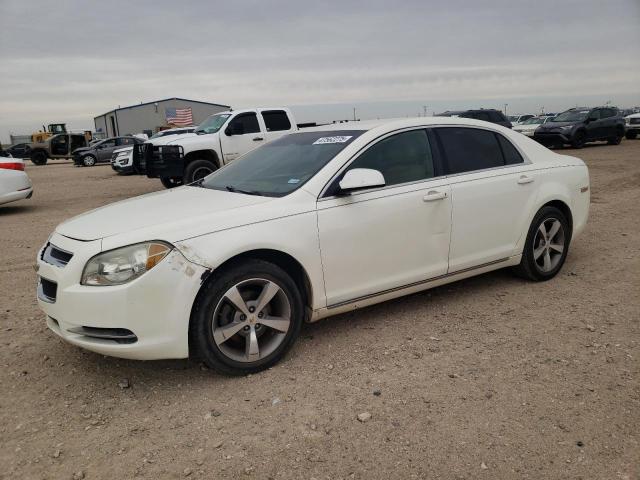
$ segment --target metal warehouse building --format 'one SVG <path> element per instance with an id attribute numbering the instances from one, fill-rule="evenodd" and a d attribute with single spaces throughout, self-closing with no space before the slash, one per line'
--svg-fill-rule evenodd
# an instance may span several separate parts
<path id="1" fill-rule="evenodd" d="M 204 119 L 213 114 L 230 109 L 229 106 L 219 104 L 174 97 L 153 102 L 149 102 L 116 109 L 94 118 L 95 128 L 97 135 L 106 137 L 142 133 L 153 134 L 162 127 L 166 128 L 171 122 L 171 116 L 175 115 L 176 109 L 183 113 L 191 113 L 194 126 L 201 123 Z"/>

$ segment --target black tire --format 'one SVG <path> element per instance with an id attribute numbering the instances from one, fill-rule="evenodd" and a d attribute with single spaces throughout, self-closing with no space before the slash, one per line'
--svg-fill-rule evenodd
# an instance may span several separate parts
<path id="1" fill-rule="evenodd" d="M 586 141 L 586 133 L 582 130 L 578 130 L 574 135 L 572 139 L 571 140 L 571 146 L 576 149 L 580 149 L 581 148 L 585 145 Z"/>
<path id="2" fill-rule="evenodd" d="M 86 167 L 91 167 L 96 165 L 97 161 L 96 157 L 92 155 L 86 155 L 82 157 L 81 162 L 82 160 L 82 165 Z"/>
<path id="3" fill-rule="evenodd" d="M 251 259 L 233 264 L 215 275 L 211 280 L 204 285 L 194 304 L 189 329 L 189 340 L 190 358 L 204 362 L 210 368 L 224 375 L 244 375 L 261 371 L 270 367 L 280 360 L 292 346 L 299 334 L 304 318 L 304 307 L 300 291 L 290 276 L 278 266 L 262 260 Z M 290 308 L 290 321 L 287 332 L 278 340 L 277 347 L 266 356 L 254 361 L 238 361 L 231 358 L 214 340 L 214 322 L 221 321 L 215 316 L 217 307 L 224 302 L 225 294 L 233 287 L 243 282 L 249 282 L 255 279 L 264 279 L 275 283 L 280 289 L 279 293 L 285 294 Z M 228 338 L 229 342 L 237 335 L 242 335 L 241 331 Z M 241 336 L 238 340 L 243 341 Z"/>
<path id="4" fill-rule="evenodd" d="M 160 179 L 164 187 L 168 189 L 174 188 L 182 185 L 184 183 L 183 182 L 182 178 L 176 177 L 164 177 Z"/>
<path id="5" fill-rule="evenodd" d="M 634 139 L 637 137 L 637 133 L 635 130 L 631 130 L 626 132 L 625 137 L 630 140 L 633 139 Z"/>
<path id="6" fill-rule="evenodd" d="M 44 151 L 40 150 L 36 150 L 31 152 L 30 156 L 32 163 L 39 166 L 44 165 L 46 164 L 48 159 L 47 155 Z"/>
<path id="7" fill-rule="evenodd" d="M 201 179 L 218 169 L 216 164 L 208 160 L 198 159 L 200 160 L 194 160 L 187 164 L 184 171 L 184 177 L 183 179 L 185 184 L 192 183 Z"/>
<path id="8" fill-rule="evenodd" d="M 610 145 L 618 145 L 621 143 L 622 139 L 624 136 L 624 130 L 620 129 L 621 130 L 617 130 L 616 134 L 614 137 L 610 137 L 606 142 Z"/>
<path id="9" fill-rule="evenodd" d="M 556 276 L 565 262 L 568 251 L 571 238 L 571 232 L 568 220 L 560 210 L 552 206 L 545 206 L 535 215 L 528 232 L 520 264 L 513 269 L 514 273 L 523 278 L 533 281 L 546 281 Z M 550 270 L 546 271 L 536 262 L 534 248 L 538 249 L 535 244 L 539 234 L 539 229 L 542 224 L 547 224 L 557 219 L 561 225 L 563 230 L 562 245 L 563 251 L 557 259 L 557 263 Z"/>

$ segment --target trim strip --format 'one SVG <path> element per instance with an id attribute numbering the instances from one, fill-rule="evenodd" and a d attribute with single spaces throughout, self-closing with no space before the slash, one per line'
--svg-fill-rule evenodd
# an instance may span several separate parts
<path id="1" fill-rule="evenodd" d="M 332 309 L 340 307 L 360 301 L 369 299 L 380 296 L 421 285 L 471 271 L 504 262 L 509 260 L 511 258 L 509 257 L 504 258 L 456 271 L 445 274 L 405 285 L 389 289 L 379 292 L 362 296 L 325 307 L 328 309 Z"/>

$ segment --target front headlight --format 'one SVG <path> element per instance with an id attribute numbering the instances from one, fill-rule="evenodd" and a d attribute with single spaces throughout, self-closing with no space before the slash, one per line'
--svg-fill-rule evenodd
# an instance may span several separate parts
<path id="1" fill-rule="evenodd" d="M 572 129 L 573 127 L 573 125 L 568 125 L 560 127 L 561 130 L 564 131 L 568 131 Z"/>
<path id="2" fill-rule="evenodd" d="M 84 269 L 80 284 L 94 286 L 101 286 L 120 285 L 132 281 L 151 269 L 167 256 L 173 247 L 166 243 L 154 241 L 132 245 L 99 254 L 88 261 Z"/>

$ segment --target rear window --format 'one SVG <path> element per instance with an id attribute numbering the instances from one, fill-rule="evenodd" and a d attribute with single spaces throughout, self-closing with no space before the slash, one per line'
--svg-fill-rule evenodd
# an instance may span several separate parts
<path id="1" fill-rule="evenodd" d="M 522 163 L 523 159 L 513 145 L 503 137 L 491 131 L 471 128 L 450 127 L 452 128 L 439 128 L 435 129 L 444 151 L 448 174 L 455 174 L 503 166 L 511 164 Z"/>

